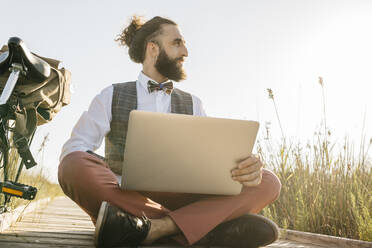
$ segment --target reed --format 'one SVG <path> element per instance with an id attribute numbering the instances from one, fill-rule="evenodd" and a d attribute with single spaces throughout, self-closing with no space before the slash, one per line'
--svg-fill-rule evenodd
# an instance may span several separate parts
<path id="1" fill-rule="evenodd" d="M 325 99 L 323 78 L 319 78 L 319 82 L 322 88 L 323 102 L 323 118 L 322 125 L 315 133 L 312 140 L 303 145 L 298 141 L 289 141 L 284 135 L 282 127 L 280 126 L 283 136 L 280 141 L 276 141 L 271 137 L 269 127 L 266 125 L 266 137 L 258 138 L 257 149 L 265 166 L 273 171 L 279 178 L 282 184 L 281 194 L 278 200 L 262 210 L 262 214 L 274 220 L 281 227 L 296 230 L 370 241 L 372 241 L 372 165 L 368 152 L 372 144 L 372 138 L 367 145 L 363 126 L 361 142 L 357 151 L 349 138 L 345 137 L 341 143 L 331 142 L 331 133 L 326 124 Z M 268 89 L 270 98 L 274 103 L 275 110 L 277 108 L 272 90 Z M 276 115 L 280 124 L 279 115 Z"/>
<path id="2" fill-rule="evenodd" d="M 38 190 L 36 197 L 33 201 L 49 197 L 52 198 L 64 195 L 59 185 L 51 182 L 44 172 L 43 167 L 43 158 L 44 148 L 48 139 L 48 134 L 44 136 L 44 140 L 39 148 L 38 153 L 42 153 L 41 160 L 36 162 L 38 162 L 38 165 L 29 170 L 25 168 L 22 169 L 20 176 L 18 180 L 19 183 L 29 185 L 37 188 Z M 14 180 L 16 176 L 20 162 L 20 158 L 17 151 L 12 143 L 10 145 L 8 166 L 6 168 L 6 172 L 10 180 Z M 14 209 L 20 205 L 28 205 L 31 201 L 26 200 L 15 197 L 12 197 L 7 207 L 11 209 Z M 2 205 L 4 201 L 4 195 L 0 193 L 0 205 Z M 0 181 L 3 181 L 4 171 L 3 168 L 0 172 Z M 9 141 L 12 141 L 11 136 Z"/>

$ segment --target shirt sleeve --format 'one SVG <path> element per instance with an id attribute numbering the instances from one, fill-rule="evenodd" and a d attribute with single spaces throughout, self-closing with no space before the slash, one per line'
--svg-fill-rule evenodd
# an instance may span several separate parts
<path id="1" fill-rule="evenodd" d="M 110 124 L 112 115 L 111 110 L 112 99 L 113 89 L 112 85 L 102 90 L 99 94 L 95 96 L 90 105 L 88 111 L 84 111 L 78 121 L 75 125 L 72 131 L 71 136 L 62 147 L 62 152 L 60 156 L 60 161 L 62 161 L 63 157 L 72 152 L 77 151 L 85 151 L 90 150 L 95 151 L 101 146 L 103 139 L 110 130 Z"/>
<path id="2" fill-rule="evenodd" d="M 193 107 L 193 115 L 198 116 L 207 116 L 205 111 L 203 107 L 202 101 L 196 96 L 192 95 Z"/>

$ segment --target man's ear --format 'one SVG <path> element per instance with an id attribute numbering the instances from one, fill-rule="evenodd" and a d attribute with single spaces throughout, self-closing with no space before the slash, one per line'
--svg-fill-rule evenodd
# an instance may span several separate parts
<path id="1" fill-rule="evenodd" d="M 147 51 L 152 58 L 156 58 L 159 54 L 159 48 L 158 44 L 154 43 L 156 42 L 150 41 L 147 44 Z"/>

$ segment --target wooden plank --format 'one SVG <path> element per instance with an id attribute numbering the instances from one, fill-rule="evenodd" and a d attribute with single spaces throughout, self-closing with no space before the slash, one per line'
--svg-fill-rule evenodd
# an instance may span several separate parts
<path id="1" fill-rule="evenodd" d="M 90 218 L 84 218 L 80 216 L 71 216 L 73 215 L 65 216 L 56 216 L 49 214 L 51 215 L 35 216 L 25 216 L 19 219 L 19 221 L 27 221 L 42 222 L 45 220 L 58 220 L 56 219 L 64 220 L 72 222 L 76 221 L 79 222 L 85 222 L 89 223 L 89 222 L 93 224 L 93 223 Z"/>
<path id="2" fill-rule="evenodd" d="M 58 222 L 56 219 L 55 221 L 41 222 L 22 222 L 22 224 L 14 225 L 13 226 L 13 227 L 18 226 L 18 227 L 23 226 L 30 226 L 43 227 L 43 226 L 47 227 L 48 225 L 57 226 L 62 227 L 60 226 L 67 227 L 71 226 L 73 227 L 77 227 L 82 226 L 80 227 L 94 230 L 95 228 L 91 223 L 85 222 L 73 222 L 69 221 L 69 222 L 64 221 Z"/>
<path id="3" fill-rule="evenodd" d="M 7 230 L 2 233 L 3 234 L 8 234 L 12 233 L 13 234 L 17 234 L 29 232 L 38 233 L 40 232 L 44 233 L 57 234 L 61 233 L 71 235 L 86 235 L 93 236 L 94 232 L 92 231 L 86 231 L 78 230 L 80 231 L 67 230 L 62 232 L 50 230 L 46 231 L 45 229 L 41 229 L 41 231 L 16 231 L 16 232 L 11 230 Z"/>
<path id="4" fill-rule="evenodd" d="M 45 210 L 44 211 L 36 210 L 39 212 L 34 212 L 31 214 L 26 215 L 29 216 L 42 216 L 46 215 L 61 216 L 78 216 L 85 219 L 87 218 L 91 219 L 90 218 L 87 214 L 83 213 L 72 213 L 74 212 L 61 213 L 53 211 Z M 24 216 L 26 216 L 25 214 Z"/>
<path id="5" fill-rule="evenodd" d="M 56 227 L 52 226 L 46 227 L 38 227 L 28 226 L 30 227 L 18 226 L 20 227 L 15 227 L 6 231 L 2 232 L 3 233 L 5 234 L 10 232 L 14 233 L 19 232 L 40 232 L 44 231 L 55 232 L 62 232 L 66 233 L 73 232 L 78 233 L 87 234 L 91 233 L 92 235 L 94 233 L 94 229 L 89 229 L 78 227 L 65 228 L 63 227 Z"/>
<path id="6" fill-rule="evenodd" d="M 3 234 L 4 235 L 19 237 L 38 237 L 61 238 L 79 239 L 86 240 L 93 240 L 93 233 L 86 234 L 76 233 L 68 233 L 54 232 L 56 233 L 50 232 L 16 232 L 18 233 L 10 232 L 6 232 L 8 233 L 4 233 L 0 234 L 0 236 L 1 238 Z"/>
<path id="7" fill-rule="evenodd" d="M 84 212 L 83 210 L 74 206 L 56 207 L 58 206 L 51 207 L 53 206 L 48 206 L 47 209 L 51 209 L 55 211 L 66 212 Z"/>
<path id="8" fill-rule="evenodd" d="M 51 223 L 32 223 L 24 222 L 20 222 L 16 224 L 10 227 L 10 228 L 17 227 L 23 227 L 21 226 L 27 227 L 31 226 L 44 227 L 52 226 L 59 227 L 65 227 L 67 228 L 72 227 L 76 228 L 77 227 L 81 227 L 87 229 L 92 229 L 96 228 L 92 225 L 88 225 L 79 223 L 80 222 L 68 223 L 57 223 L 59 222 Z"/>
<path id="9" fill-rule="evenodd" d="M 43 206 L 49 202 L 51 198 L 45 198 L 47 199 L 42 199 L 28 204 L 22 205 L 16 208 L 16 209 L 9 212 L 4 213 L 0 215 L 0 232 L 1 232 L 6 229 L 10 226 L 15 222 L 16 222 L 20 215 L 25 214 L 34 210 L 35 208 Z"/>
<path id="10" fill-rule="evenodd" d="M 39 208 L 35 211 L 27 214 L 10 228 L 0 234 L 0 247 L 24 248 L 47 247 L 94 247 L 93 243 L 94 227 L 89 216 L 76 204 L 66 197 L 56 199 L 50 203 L 43 209 Z M 335 242 L 327 242 L 325 238 L 323 243 L 313 242 L 314 236 L 301 236 L 302 232 L 294 233 L 289 230 L 285 232 L 281 229 L 281 239 L 266 247 L 273 248 L 318 248 L 331 247 Z M 157 246 L 155 245 L 151 248 L 175 248 L 181 246 Z M 139 248 L 147 248 L 148 246 L 142 246 Z M 359 246 L 363 248 L 372 246 Z M 354 248 L 358 246 L 347 246 Z M 198 246 L 190 246 L 195 248 Z"/>
<path id="11" fill-rule="evenodd" d="M 22 216 L 22 218 L 20 218 L 20 220 L 29 219 L 53 218 L 58 219 L 56 218 L 63 219 L 68 219 L 72 218 L 80 220 L 90 221 L 92 222 L 90 217 L 80 214 L 81 215 L 75 214 L 67 214 L 61 215 L 63 214 L 59 214 L 53 213 L 55 214 L 49 213 L 43 213 L 45 214 L 32 215 L 34 214 Z"/>
<path id="12" fill-rule="evenodd" d="M 50 217 L 51 218 L 49 218 L 44 217 L 39 219 L 31 218 L 24 218 L 23 217 L 22 222 L 28 223 L 26 222 L 35 223 L 44 223 L 48 222 L 51 223 L 55 222 L 64 223 L 79 223 L 91 226 L 93 227 L 94 226 L 91 220 L 86 220 L 74 218 L 67 218 L 63 219 Z"/>
<path id="13" fill-rule="evenodd" d="M 275 242 L 274 243 L 264 247 L 271 248 L 324 248 L 324 246 L 319 246 L 315 244 L 311 244 L 307 243 L 298 242 L 287 240 L 279 240 Z"/>
<path id="14" fill-rule="evenodd" d="M 292 230 L 287 230 L 281 229 L 281 238 L 305 243 L 310 243 L 325 247 L 344 248 L 372 248 L 372 242 L 363 241 L 344 238 L 326 235 L 313 233 L 296 231 Z"/>
<path id="15" fill-rule="evenodd" d="M 9 229 L 14 232 L 25 231 L 36 231 L 38 232 L 47 230 L 53 232 L 94 232 L 94 230 L 90 229 L 86 229 L 79 227 L 68 227 L 70 228 L 62 227 L 58 227 L 50 226 L 46 228 L 47 227 L 36 227 L 30 226 L 26 227 L 22 226 L 23 227 L 16 227 Z"/>
<path id="16" fill-rule="evenodd" d="M 52 245 L 52 246 L 49 244 L 40 244 L 36 243 L 36 244 L 29 243 L 25 243 L 1 242 L 1 248 L 51 248 L 49 247 L 58 248 L 86 248 L 91 246 L 85 246 L 67 245 Z M 92 247 L 94 247 L 93 245 Z"/>
<path id="17" fill-rule="evenodd" d="M 85 216 L 86 214 L 86 213 L 79 209 L 71 209 L 71 212 L 69 209 L 57 210 L 59 209 L 50 208 L 42 209 L 40 208 L 35 210 L 37 211 L 33 213 L 38 214 L 42 214 L 44 212 L 53 212 L 57 214 L 70 214 L 68 213 L 76 214 L 80 214 Z"/>
<path id="18" fill-rule="evenodd" d="M 62 219 L 66 218 L 67 219 L 72 218 L 91 221 L 91 219 L 89 216 L 80 214 L 63 214 L 48 212 L 43 212 L 45 213 L 34 215 L 36 214 L 30 214 L 22 216 L 23 217 L 19 219 L 22 220 L 26 218 L 34 219 L 47 218 L 57 218 Z"/>
<path id="19" fill-rule="evenodd" d="M 55 214 L 56 216 L 59 215 L 63 216 L 64 215 L 77 215 L 86 217 L 90 217 L 83 212 L 71 212 L 73 211 L 65 212 L 57 212 L 53 210 L 51 210 L 47 209 L 42 211 L 38 210 L 38 212 L 34 212 L 33 215 L 38 215 L 51 214 Z"/>
<path id="20" fill-rule="evenodd" d="M 42 215 L 45 216 L 49 215 L 59 217 L 70 216 L 74 217 L 78 217 L 86 219 L 90 219 L 90 217 L 86 215 L 82 215 L 81 213 L 56 213 L 52 211 L 46 211 L 44 212 L 40 212 L 34 213 L 31 215 L 27 215 L 29 216 L 33 216 L 37 217 Z"/>
<path id="21" fill-rule="evenodd" d="M 69 224 L 73 225 L 77 223 L 84 225 L 90 226 L 94 228 L 94 226 L 91 220 L 87 220 L 67 218 L 63 219 L 50 217 L 48 218 L 44 217 L 42 218 L 37 218 L 39 219 L 31 218 L 24 218 L 22 219 L 22 223 L 58 223 Z"/>
<path id="22" fill-rule="evenodd" d="M 47 213 L 54 213 L 62 215 L 66 214 L 79 215 L 83 215 L 84 217 L 85 213 L 79 210 L 75 210 L 69 211 L 67 210 L 61 211 L 54 209 L 46 209 L 46 210 L 38 212 L 33 213 L 36 214 L 43 214 L 44 212 Z"/>
<path id="23" fill-rule="evenodd" d="M 25 236 L 21 236 L 1 235 L 1 240 L 6 242 L 13 243 L 31 243 L 57 245 L 68 245 L 89 246 L 94 246 L 93 239 L 88 240 L 84 239 L 77 239 L 65 238 L 57 237 L 59 238 L 49 237 L 45 237 Z"/>

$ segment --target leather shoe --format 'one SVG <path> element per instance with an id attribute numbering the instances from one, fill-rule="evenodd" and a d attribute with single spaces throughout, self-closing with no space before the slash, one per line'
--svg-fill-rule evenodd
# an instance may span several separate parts
<path id="1" fill-rule="evenodd" d="M 145 239 L 151 227 L 151 223 L 149 219 L 145 216 L 137 217 L 122 210 L 112 205 L 107 202 L 103 201 L 100 208 L 96 224 L 94 241 L 96 247 L 105 247 L 128 246 L 136 246 L 141 244 Z"/>
<path id="2" fill-rule="evenodd" d="M 255 214 L 246 214 L 230 221 L 222 223 L 212 230 L 205 236 L 196 243 L 197 245 L 220 246 L 255 248 L 267 245 L 272 243 L 278 239 L 278 233 L 279 233 L 277 225 L 272 221 L 263 216 Z"/>

